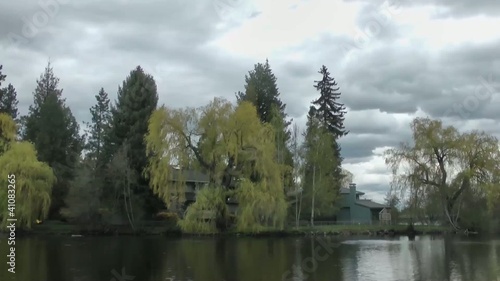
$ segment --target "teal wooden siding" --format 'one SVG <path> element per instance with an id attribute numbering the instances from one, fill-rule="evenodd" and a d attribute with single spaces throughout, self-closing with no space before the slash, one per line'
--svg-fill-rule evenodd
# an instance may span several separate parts
<path id="1" fill-rule="evenodd" d="M 368 224 L 374 221 L 378 220 L 378 208 L 373 209 L 367 206 L 363 206 L 367 200 L 360 200 L 359 196 L 365 194 L 356 190 L 356 187 L 353 183 L 347 191 L 345 188 L 341 194 L 341 198 L 339 203 L 340 209 L 337 214 L 337 221 L 340 223 L 357 223 Z"/>

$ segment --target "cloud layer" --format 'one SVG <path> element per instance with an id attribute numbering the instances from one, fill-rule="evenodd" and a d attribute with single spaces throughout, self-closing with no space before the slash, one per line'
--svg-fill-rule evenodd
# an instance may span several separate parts
<path id="1" fill-rule="evenodd" d="M 102 86 L 114 98 L 118 86 L 135 66 L 140 65 L 157 80 L 161 103 L 176 107 L 203 105 L 217 95 L 233 100 L 235 92 L 243 89 L 245 75 L 255 64 L 269 58 L 290 116 L 303 127 L 309 104 L 317 95 L 312 84 L 321 77 L 317 72 L 323 64 L 327 66 L 341 88 L 342 100 L 348 108 L 345 125 L 351 132 L 342 142 L 345 166 L 353 172 L 359 187 L 374 199 L 381 200 L 388 189 L 390 179 L 381 154 L 384 148 L 410 139 L 409 122 L 416 116 L 430 116 L 443 119 L 463 130 L 483 129 L 500 137 L 498 108 L 500 83 L 500 36 L 496 27 L 500 26 L 500 4 L 495 1 L 438 0 L 412 1 L 352 1 L 300 0 L 294 1 L 234 0 L 182 1 L 84 0 L 20 0 L 4 2 L 0 11 L 0 60 L 8 80 L 17 88 L 22 114 L 31 103 L 36 80 L 50 58 L 68 103 L 78 120 L 86 122 L 90 118 L 88 108 L 94 104 L 94 96 Z"/>

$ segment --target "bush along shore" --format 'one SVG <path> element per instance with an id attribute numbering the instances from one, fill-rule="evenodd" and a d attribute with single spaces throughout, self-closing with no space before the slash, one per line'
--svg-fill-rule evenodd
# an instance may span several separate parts
<path id="1" fill-rule="evenodd" d="M 48 221 L 43 224 L 33 226 L 31 230 L 18 230 L 20 235 L 72 235 L 95 236 L 120 235 L 154 235 L 177 236 L 240 236 L 263 237 L 308 236 L 328 235 L 329 236 L 393 236 L 406 235 L 410 236 L 419 235 L 441 235 L 448 234 L 453 232 L 450 228 L 442 226 L 419 226 L 397 225 L 331 225 L 291 227 L 282 230 L 269 228 L 253 232 L 239 232 L 229 229 L 227 232 L 206 234 L 196 233 L 183 233 L 175 223 L 169 223 L 137 226 L 133 228 L 128 225 L 110 226 L 84 226 L 55 221 Z"/>

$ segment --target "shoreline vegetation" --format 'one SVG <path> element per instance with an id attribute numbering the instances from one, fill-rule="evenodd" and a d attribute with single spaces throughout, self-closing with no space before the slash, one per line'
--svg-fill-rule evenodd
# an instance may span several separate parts
<path id="1" fill-rule="evenodd" d="M 399 236 L 432 235 L 443 235 L 455 233 L 450 227 L 440 226 L 425 226 L 417 225 L 412 229 L 407 225 L 326 225 L 293 227 L 289 227 L 283 230 L 270 228 L 263 229 L 255 232 L 239 232 L 230 230 L 223 233 L 204 234 L 200 233 L 185 233 L 175 224 L 168 224 L 140 227 L 134 231 L 126 225 L 120 226 L 85 226 L 53 221 L 47 221 L 43 224 L 34 226 L 31 230 L 23 230 L 19 232 L 20 236 L 57 235 L 69 236 L 73 235 L 78 236 L 155 236 L 155 235 L 185 237 L 205 236 L 224 237 L 276 237 L 299 236 L 380 236 L 386 237 Z"/>
<path id="2" fill-rule="evenodd" d="M 158 89 L 154 77 L 139 66 L 130 71 L 118 90 L 114 102 L 102 87 L 95 97 L 95 103 L 89 110 L 91 122 L 79 122 L 68 107 L 50 61 L 37 81 L 27 115 L 18 115 L 16 92 L 11 85 L 0 90 L 4 97 L 0 103 L 0 181 L 5 188 L 0 189 L 0 226 L 12 228 L 13 217 L 17 234 L 63 234 L 75 236 L 102 235 L 185 235 L 232 236 L 338 235 L 409 235 L 447 233 L 497 233 L 500 228 L 500 155 L 498 138 L 481 131 L 463 132 L 436 119 L 416 117 L 410 124 L 412 143 L 404 143 L 384 151 L 385 164 L 391 172 L 391 183 L 387 182 L 385 204 L 377 203 L 356 190 L 355 175 L 342 166 L 343 159 L 350 156 L 341 150 L 340 139 L 351 131 L 343 126 L 348 107 L 340 102 L 340 88 L 326 66 L 322 65 L 314 82 L 315 99 L 310 102 L 303 128 L 287 114 L 286 104 L 281 100 L 276 78 L 267 59 L 264 63 L 257 63 L 245 76 L 244 91 L 235 92 L 236 100 L 214 95 L 207 104 L 181 108 L 177 103 L 159 105 Z M 330 223 L 368 222 L 374 225 L 325 225 L 318 220 Z M 375 189 L 367 188 L 373 196 L 384 189 L 382 183 L 368 182 L 379 186 Z M 422 227 L 420 223 L 447 225 L 451 228 Z M 313 222 L 314 227 L 293 228 L 302 222 Z M 407 222 L 418 224 L 410 227 L 401 224 Z M 0 83 L 7 75 L 0 74 Z"/>

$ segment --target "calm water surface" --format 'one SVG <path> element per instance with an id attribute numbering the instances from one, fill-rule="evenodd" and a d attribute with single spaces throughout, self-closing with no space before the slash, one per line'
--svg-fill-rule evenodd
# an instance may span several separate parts
<path id="1" fill-rule="evenodd" d="M 360 239 L 351 238 L 343 241 L 336 238 L 196 238 L 138 237 L 42 237 L 18 238 L 16 242 L 16 274 L 8 273 L 6 264 L 7 244 L 4 238 L 0 239 L 1 266 L 0 280 L 41 281 L 181 281 L 189 280 L 202 281 L 254 281 L 307 280 L 330 281 L 446 281 L 500 281 L 500 240 L 468 240 L 436 238 L 422 236 L 410 241 L 405 237 L 388 240 Z"/>

